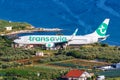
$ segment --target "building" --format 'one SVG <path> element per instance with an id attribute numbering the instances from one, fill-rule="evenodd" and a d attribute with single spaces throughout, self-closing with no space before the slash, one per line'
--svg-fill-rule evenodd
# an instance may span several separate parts
<path id="1" fill-rule="evenodd" d="M 104 71 L 104 70 L 108 70 L 115 69 L 110 65 L 111 66 L 107 65 L 109 66 L 103 66 L 97 69 L 100 69 Z"/>
<path id="2" fill-rule="evenodd" d="M 86 79 L 91 77 L 89 73 L 83 70 L 75 69 L 74 70 L 70 70 L 65 76 L 62 77 L 66 80 L 88 80 Z"/>
<path id="3" fill-rule="evenodd" d="M 36 56 L 44 56 L 44 53 L 42 52 L 36 52 Z"/>
<path id="4" fill-rule="evenodd" d="M 97 80 L 105 80 L 105 76 L 103 75 L 101 75 L 97 77 Z"/>
<path id="5" fill-rule="evenodd" d="M 7 31 L 8 31 L 12 30 L 12 26 L 7 26 L 9 27 L 5 27 Z"/>

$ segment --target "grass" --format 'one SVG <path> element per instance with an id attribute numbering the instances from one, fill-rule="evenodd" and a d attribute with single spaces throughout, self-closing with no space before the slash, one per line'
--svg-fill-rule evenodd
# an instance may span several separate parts
<path id="1" fill-rule="evenodd" d="M 101 75 L 105 75 L 107 77 L 120 77 L 120 69 L 115 69 L 117 70 L 110 70 L 97 73 L 97 74 Z"/>
<path id="2" fill-rule="evenodd" d="M 120 80 L 120 77 L 115 77 L 117 78 L 106 78 L 106 80 Z"/>
<path id="3" fill-rule="evenodd" d="M 108 65 L 108 63 L 104 62 L 98 62 L 90 60 L 86 60 L 78 59 L 74 59 L 72 60 L 68 60 L 60 62 L 53 63 L 50 65 L 56 65 L 60 66 L 60 63 L 62 67 L 62 65 L 65 66 L 64 64 L 66 64 L 66 66 L 67 68 L 67 65 L 71 65 L 72 67 L 72 65 L 77 67 L 78 66 L 82 66 L 80 67 L 84 66 L 82 67 L 93 68 L 95 66 L 99 66 Z M 68 67 L 69 67 L 70 66 L 68 66 Z"/>
<path id="4" fill-rule="evenodd" d="M 2 74 L 4 78 L 5 76 L 6 78 L 6 74 L 8 76 L 7 79 L 9 76 L 14 77 L 16 76 L 20 78 L 28 79 L 32 80 L 33 79 L 31 78 L 35 78 L 33 80 L 37 80 L 42 79 L 40 78 L 45 79 L 49 79 L 53 78 L 51 79 L 58 77 L 60 77 L 62 73 L 66 72 L 68 69 L 60 67 L 49 66 L 47 65 L 41 64 L 43 65 L 37 65 L 31 66 L 33 65 L 29 66 L 26 66 L 14 68 L 11 68 L 0 70 L 0 74 Z M 37 76 L 38 72 L 40 75 L 40 77 Z"/>

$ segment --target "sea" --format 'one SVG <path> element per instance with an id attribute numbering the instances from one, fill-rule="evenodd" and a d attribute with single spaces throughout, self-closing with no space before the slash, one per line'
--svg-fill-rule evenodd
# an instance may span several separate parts
<path id="1" fill-rule="evenodd" d="M 120 44 L 120 0 L 0 0 L 0 19 L 2 20 L 6 20 L 14 22 L 26 22 L 32 25 L 37 28 L 59 28 L 64 30 L 60 32 L 41 32 L 25 33 L 19 34 L 19 36 L 28 35 L 33 35 L 31 34 L 40 35 L 57 35 L 55 34 L 71 35 L 77 27 L 78 28 L 79 28 L 77 35 L 83 35 L 94 32 L 96 29 L 102 22 L 105 18 L 110 18 L 110 22 L 109 27 L 107 33 L 108 34 L 110 35 L 105 42 L 111 45 L 115 45 L 119 46 Z"/>

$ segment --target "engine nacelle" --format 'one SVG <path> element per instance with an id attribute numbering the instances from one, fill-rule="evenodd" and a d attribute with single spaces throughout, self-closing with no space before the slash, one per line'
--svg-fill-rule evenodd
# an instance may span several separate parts
<path id="1" fill-rule="evenodd" d="M 46 43 L 46 45 L 44 45 L 48 48 L 52 48 L 56 46 L 55 45 L 54 43 Z"/>

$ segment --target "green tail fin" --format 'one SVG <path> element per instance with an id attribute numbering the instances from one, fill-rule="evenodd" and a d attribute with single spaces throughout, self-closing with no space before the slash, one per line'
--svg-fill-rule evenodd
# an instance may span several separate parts
<path id="1" fill-rule="evenodd" d="M 105 36 L 106 35 L 107 27 L 108 29 L 109 20 L 111 19 L 105 19 L 100 25 L 96 31 L 97 35 L 101 36 Z"/>

